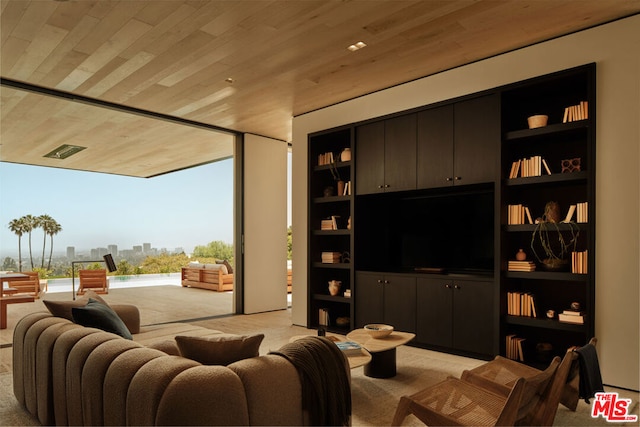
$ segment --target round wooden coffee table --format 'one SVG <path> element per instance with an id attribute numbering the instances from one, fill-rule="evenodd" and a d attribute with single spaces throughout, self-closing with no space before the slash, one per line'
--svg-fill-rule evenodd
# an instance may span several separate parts
<path id="1" fill-rule="evenodd" d="M 349 354 L 344 354 L 347 358 L 349 365 L 350 369 L 352 369 L 365 365 L 365 366 L 372 360 L 372 356 L 370 352 L 362 346 L 362 354 L 357 355 Z M 289 342 L 293 342 L 299 339 L 315 335 L 298 335 L 290 338 Z M 336 335 L 329 335 L 328 338 L 334 341 L 345 341 L 344 338 Z"/>
<path id="2" fill-rule="evenodd" d="M 385 338 L 374 338 L 364 329 L 357 329 L 347 334 L 347 340 L 357 342 L 369 352 L 372 357 L 371 362 L 364 366 L 364 375 L 375 378 L 389 378 L 396 375 L 396 348 L 409 342 L 415 337 L 415 334 L 406 332 L 395 331 Z"/>

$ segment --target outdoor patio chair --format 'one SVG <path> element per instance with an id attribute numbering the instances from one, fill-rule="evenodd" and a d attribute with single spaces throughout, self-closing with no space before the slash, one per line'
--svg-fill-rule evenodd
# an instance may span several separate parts
<path id="1" fill-rule="evenodd" d="M 92 289 L 97 293 L 108 294 L 109 283 L 105 269 L 98 269 L 96 270 L 79 270 L 79 288 L 77 292 L 78 295 L 82 295 L 88 289 Z"/>
<path id="2" fill-rule="evenodd" d="M 39 276 L 37 272 L 22 272 L 28 277 L 18 278 L 14 278 L 7 282 L 7 289 L 12 289 L 11 294 L 28 294 L 36 298 L 39 298 L 40 292 L 40 281 Z"/>

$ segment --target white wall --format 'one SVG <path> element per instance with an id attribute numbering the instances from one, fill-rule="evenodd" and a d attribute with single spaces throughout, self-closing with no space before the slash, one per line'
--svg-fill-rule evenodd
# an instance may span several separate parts
<path id="1" fill-rule="evenodd" d="M 597 104 L 596 229 L 596 335 L 599 340 L 598 349 L 603 378 L 606 384 L 638 390 L 640 386 L 640 320 L 639 316 L 640 292 L 640 211 L 639 207 L 640 185 L 639 164 L 640 158 L 640 16 L 636 16 L 505 54 L 293 118 L 293 274 L 297 284 L 304 283 L 300 278 L 306 278 L 307 230 L 307 134 L 312 132 L 437 102 L 592 62 L 597 62 Z M 295 324 L 306 325 L 306 289 L 300 285 L 293 288 L 293 320 Z M 424 59 L 416 58 L 417 63 Z"/>
<path id="2" fill-rule="evenodd" d="M 288 148 L 285 142 L 258 136 L 246 134 L 244 156 L 244 310 L 245 314 L 284 309 L 287 309 L 287 291 L 286 284 L 287 262 L 287 158 Z"/>

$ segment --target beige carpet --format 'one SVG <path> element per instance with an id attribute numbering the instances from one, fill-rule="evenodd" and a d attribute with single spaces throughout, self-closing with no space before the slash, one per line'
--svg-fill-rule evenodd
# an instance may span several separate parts
<path id="1" fill-rule="evenodd" d="M 315 331 L 292 325 L 290 309 L 251 315 L 230 316 L 232 293 L 218 293 L 196 289 L 190 289 L 173 286 L 159 286 L 142 288 L 114 289 L 104 298 L 110 303 L 132 303 L 139 306 L 143 325 L 188 319 L 212 318 L 201 320 L 196 320 L 191 323 L 231 333 L 247 333 L 264 332 L 265 338 L 260 349 L 261 355 L 281 347 L 291 336 L 316 333 Z M 484 362 L 478 360 L 404 346 L 398 348 L 397 357 L 398 376 L 388 379 L 375 379 L 364 376 L 362 367 L 352 370 L 353 426 L 382 426 L 389 425 L 400 397 L 405 394 L 411 394 L 444 379 L 449 375 L 459 376 L 463 370 L 472 368 Z M 0 334 L 5 348 L 1 350 L 0 377 L 0 426 L 23 425 L 38 425 L 37 421 L 24 412 L 13 396 L 11 373 L 11 353 L 10 342 L 15 321 L 28 312 L 44 310 L 42 301 L 32 303 L 11 305 L 9 328 Z M 630 425 L 617 423 L 607 423 L 603 418 L 593 419 L 590 415 L 591 406 L 581 401 L 575 414 L 559 406 L 554 426 L 583 426 Z M 622 397 L 633 399 L 633 414 L 638 414 L 638 393 L 614 389 L 606 390 L 619 392 Z M 424 425 L 411 415 L 405 419 L 404 425 Z M 51 294 L 44 297 L 54 299 L 69 299 L 71 295 Z"/>

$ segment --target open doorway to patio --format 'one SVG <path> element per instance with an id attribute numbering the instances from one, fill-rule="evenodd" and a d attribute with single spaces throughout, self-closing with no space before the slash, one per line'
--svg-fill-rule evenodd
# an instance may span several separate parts
<path id="1" fill-rule="evenodd" d="M 111 295 L 105 295 L 105 300 L 114 299 L 118 289 L 125 289 L 132 303 L 148 295 L 153 288 L 173 287 L 173 299 L 187 293 L 197 294 L 200 305 L 179 315 L 187 318 L 142 319 L 143 323 L 152 323 L 156 320 L 173 321 L 228 315 L 233 312 L 233 291 L 217 292 L 182 286 L 182 269 L 191 263 L 210 264 L 226 261 L 232 269 L 234 262 L 234 158 L 230 158 L 146 179 L 100 173 L 6 163 L 0 165 L 0 189 L 4 203 L 0 215 L 0 270 L 38 271 L 50 297 L 72 299 L 71 261 L 87 261 L 82 268 L 105 268 L 93 261 L 110 252 L 119 269 L 109 277 Z M 47 228 L 38 219 L 49 217 L 59 226 L 52 230 Z M 26 228 L 8 227 L 22 220 Z"/>

